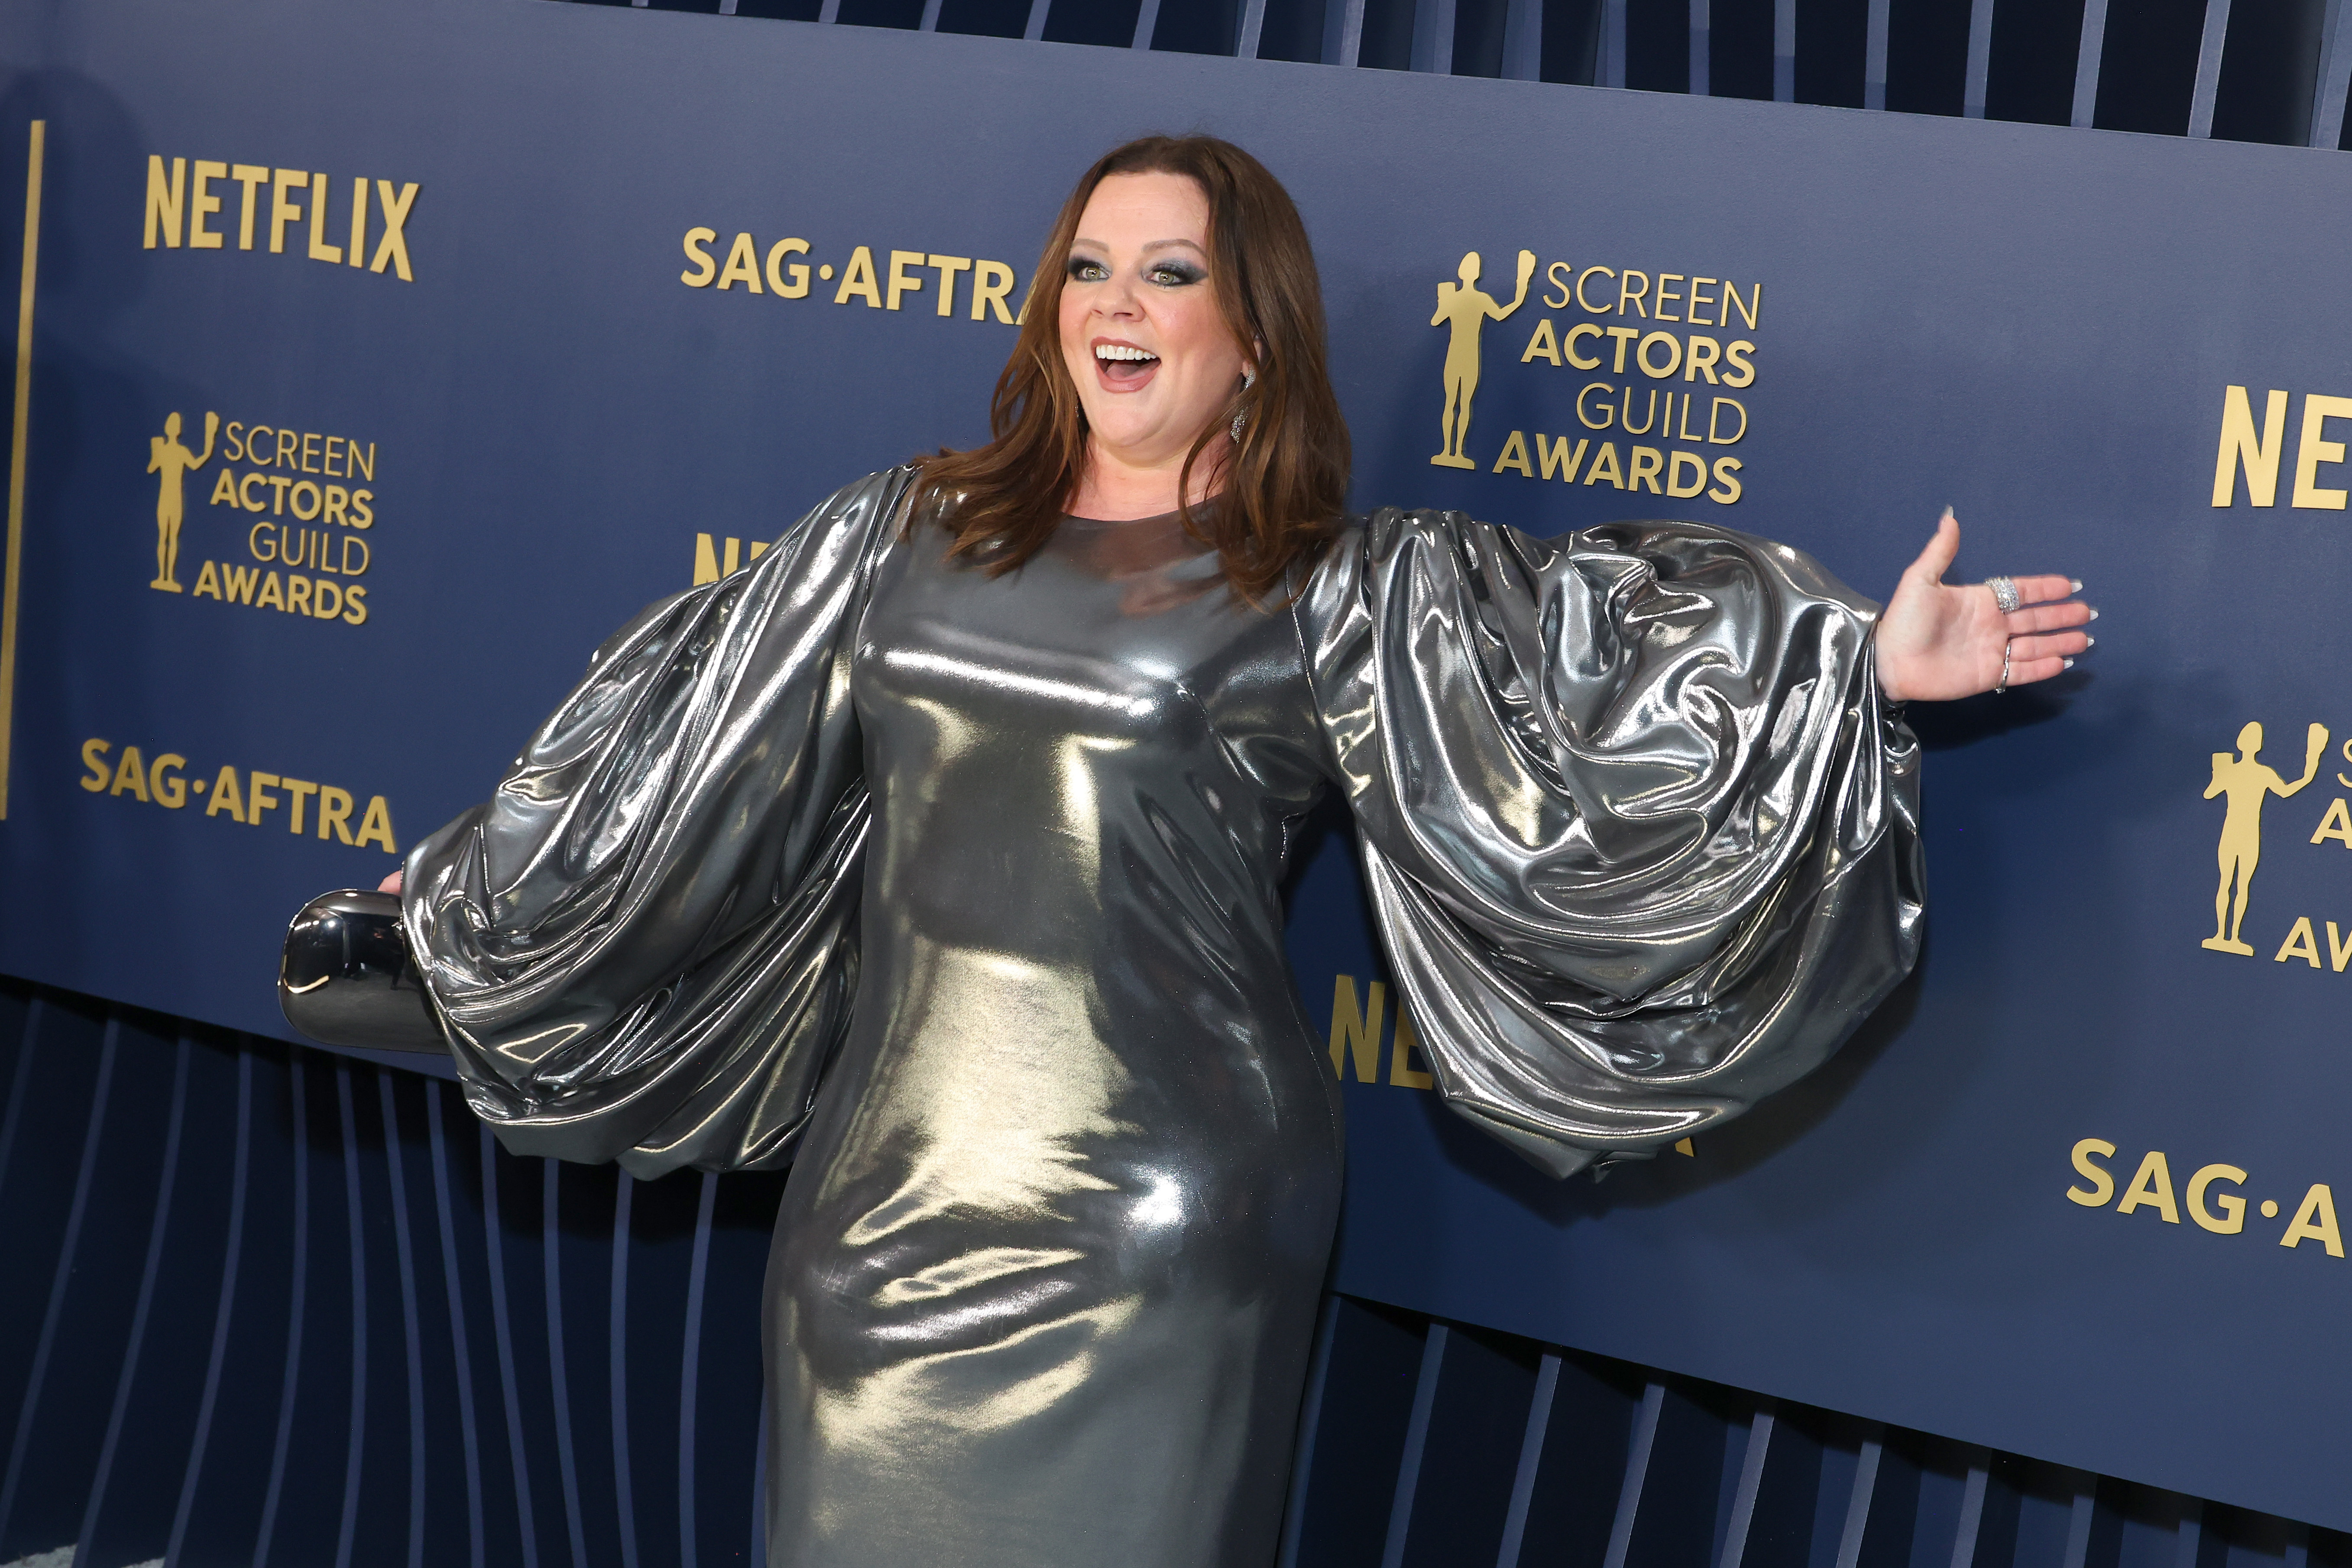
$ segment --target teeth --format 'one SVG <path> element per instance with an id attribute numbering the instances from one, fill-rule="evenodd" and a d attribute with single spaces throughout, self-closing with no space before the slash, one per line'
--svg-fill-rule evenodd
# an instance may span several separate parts
<path id="1" fill-rule="evenodd" d="M 1097 345 L 1095 352 L 1099 360 L 1142 362 L 1154 360 L 1158 357 L 1130 345 L 1112 344 Z"/>

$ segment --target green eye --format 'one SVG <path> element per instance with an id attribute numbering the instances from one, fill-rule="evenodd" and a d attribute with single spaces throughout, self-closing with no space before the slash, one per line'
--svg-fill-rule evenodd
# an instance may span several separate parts
<path id="1" fill-rule="evenodd" d="M 1099 262 L 1089 258 L 1073 258 L 1068 263 L 1067 276 L 1071 280 L 1089 282 L 1105 280 L 1108 275 L 1108 268 Z"/>

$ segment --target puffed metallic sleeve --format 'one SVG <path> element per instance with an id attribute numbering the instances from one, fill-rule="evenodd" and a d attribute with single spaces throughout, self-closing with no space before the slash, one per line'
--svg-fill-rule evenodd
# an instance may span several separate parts
<path id="1" fill-rule="evenodd" d="M 870 814 L 848 681 L 854 638 L 873 569 L 892 541 L 909 469 L 875 476 L 835 493 L 749 568 L 652 605 L 599 649 L 585 678 L 538 731 L 490 799 L 415 847 L 404 867 L 404 928 L 456 1057 L 470 1105 L 515 1152 L 621 1164 L 641 1177 L 677 1168 L 772 1168 L 787 1163 L 855 994 L 857 878 Z"/>
<path id="2" fill-rule="evenodd" d="M 1370 905 L 1446 1101 L 1542 1168 L 1563 1177 L 1601 1159 L 1646 1156 L 1738 1113 L 1825 1060 L 1912 967 L 1923 923 L 1917 744 L 1877 689 L 1871 636 L 1877 612 L 1800 552 L 1723 529 L 1677 522 L 1612 523 L 1547 542 L 1450 513 L 1381 511 L 1333 548 L 1296 608 L 1336 779 L 1353 805 Z"/>

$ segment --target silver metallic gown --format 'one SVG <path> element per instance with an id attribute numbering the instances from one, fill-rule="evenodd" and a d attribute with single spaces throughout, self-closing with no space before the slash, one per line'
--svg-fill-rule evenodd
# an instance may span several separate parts
<path id="1" fill-rule="evenodd" d="M 811 1567 L 1169 1568 L 1271 1563 L 1342 1162 L 1339 1094 L 1287 974 L 1278 888 L 1294 825 L 1327 786 L 1352 804 L 1373 910 L 1447 1101 L 1552 1173 L 1654 1151 L 1727 1118 L 1822 1061 L 1910 966 L 1921 923 L 1915 745 L 1878 698 L 1868 647 L 1874 611 L 1794 551 L 1690 523 L 1622 523 L 1546 542 L 1449 513 L 1381 511 L 1335 543 L 1288 608 L 1250 610 L 1172 521 L 1065 523 L 1048 550 L 1004 577 L 946 561 L 935 525 L 900 526 L 910 475 L 898 469 L 843 489 L 743 572 L 656 605 L 608 642 L 489 800 L 412 852 L 404 914 L 477 1109 L 513 1151 L 663 1171 L 792 1166 L 769 1272 L 770 1563 Z"/>

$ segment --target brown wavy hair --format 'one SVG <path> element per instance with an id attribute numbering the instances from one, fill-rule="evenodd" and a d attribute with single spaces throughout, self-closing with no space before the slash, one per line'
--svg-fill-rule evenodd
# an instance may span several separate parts
<path id="1" fill-rule="evenodd" d="M 1059 304 L 1071 243 L 1084 209 L 1100 182 L 1112 174 L 1161 173 L 1192 178 L 1207 198 L 1212 284 L 1224 320 L 1256 368 L 1256 378 L 1196 437 L 1180 476 L 1179 512 L 1187 533 L 1219 551 L 1227 581 L 1252 605 L 1282 594 L 1295 566 L 1311 563 L 1339 530 L 1349 470 L 1349 437 L 1328 373 L 1325 319 L 1312 246 L 1294 202 L 1274 175 L 1244 150 L 1215 137 L 1154 135 L 1129 142 L 1099 158 L 1076 183 L 1049 233 L 1024 309 L 1020 337 L 993 392 L 988 445 L 921 459 L 920 515 L 932 515 L 955 536 L 950 554 L 985 556 L 992 575 L 1014 569 L 1045 544 L 1083 479 L 1087 451 L 1087 424 L 1059 343 Z M 1189 501 L 1193 468 L 1240 416 L 1244 433 L 1224 462 L 1221 492 L 1197 508 Z"/>

